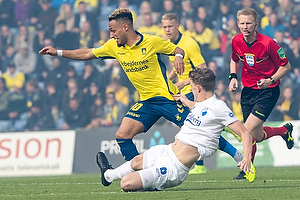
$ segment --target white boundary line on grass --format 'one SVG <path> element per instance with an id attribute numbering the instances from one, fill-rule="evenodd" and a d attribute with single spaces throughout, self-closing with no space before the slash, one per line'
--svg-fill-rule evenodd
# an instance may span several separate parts
<path id="1" fill-rule="evenodd" d="M 102 184 L 98 182 L 90 183 L 70 183 L 67 182 L 63 183 L 27 183 L 29 184 L 19 183 L 18 185 L 24 186 L 29 185 L 100 185 Z M 196 180 L 192 181 L 186 180 L 183 182 L 187 182 L 204 183 L 219 183 L 234 182 L 243 181 L 247 179 L 242 179 L 244 180 L 222 180 L 224 181 L 218 180 Z M 280 179 L 278 180 L 267 179 L 263 180 L 258 180 L 261 181 L 266 181 L 270 182 L 275 181 L 284 182 L 282 181 L 293 182 L 299 182 L 300 180 L 300 179 Z M 6 185 L 11 185 L 9 184 L 3 184 Z M 1 198 L 1 194 L 0 196 Z"/>
<path id="2" fill-rule="evenodd" d="M 88 194 L 96 195 L 103 194 L 101 195 L 108 194 L 116 194 L 119 192 L 89 192 L 91 193 L 85 192 L 87 193 L 48 193 L 38 194 L 22 195 L 9 195 L 11 194 L 4 195 L 0 195 L 0 198 L 9 197 L 29 197 L 46 196 L 66 196 L 83 195 L 90 195 Z"/>

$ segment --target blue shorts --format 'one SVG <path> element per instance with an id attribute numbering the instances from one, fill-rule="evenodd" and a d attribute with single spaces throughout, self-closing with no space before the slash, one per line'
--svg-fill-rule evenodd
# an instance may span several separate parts
<path id="1" fill-rule="evenodd" d="M 194 96 L 192 92 L 191 92 L 189 94 L 188 92 L 185 96 L 191 101 L 194 101 Z"/>
<path id="2" fill-rule="evenodd" d="M 170 100 L 164 97 L 154 97 L 143 101 L 139 101 L 134 104 L 126 114 L 125 117 L 131 118 L 142 123 L 144 125 L 145 131 L 144 129 L 145 132 L 149 130 L 156 121 L 161 117 L 163 117 L 179 126 L 183 125 L 184 121 L 190 110 L 189 108 L 182 105 L 182 103 L 174 100 Z"/>

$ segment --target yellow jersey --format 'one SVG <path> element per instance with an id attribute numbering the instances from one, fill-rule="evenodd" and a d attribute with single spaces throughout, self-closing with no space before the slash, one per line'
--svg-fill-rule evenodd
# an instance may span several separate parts
<path id="1" fill-rule="evenodd" d="M 6 72 L 1 76 L 5 79 L 6 83 L 6 87 L 10 90 L 11 90 L 16 82 L 17 82 L 21 85 L 22 87 L 25 82 L 25 77 L 24 73 L 20 72 L 18 72 L 15 76 L 11 76 Z M 22 86 L 21 84 L 22 82 Z"/>
<path id="2" fill-rule="evenodd" d="M 172 53 L 174 56 L 176 45 L 157 36 L 152 36 L 145 34 L 141 34 L 137 32 L 142 37 L 139 41 L 131 47 L 125 44 L 124 46 L 120 47 L 117 46 L 117 42 L 113 39 L 108 40 L 103 46 L 96 47 L 92 50 L 94 55 L 98 58 L 104 59 L 109 58 L 113 58 L 117 59 L 131 82 L 136 89 L 140 95 L 140 100 L 143 101 L 153 97 L 164 97 L 170 100 L 174 100 L 172 96 L 173 94 L 177 94 L 179 92 L 176 86 L 167 78 L 166 71 L 166 67 L 161 59 L 161 54 L 171 55 Z"/>
<path id="3" fill-rule="evenodd" d="M 177 74 L 179 82 L 181 82 L 189 78 L 188 76 L 190 71 L 192 70 L 199 65 L 205 63 L 205 61 L 201 54 L 201 52 L 200 48 L 198 44 L 192 37 L 179 33 L 179 38 L 173 43 L 185 51 L 184 63 L 185 69 L 183 74 L 179 76 L 178 74 Z M 180 91 L 182 94 L 186 94 L 190 92 L 190 88 L 191 88 L 190 84 L 188 85 L 187 85 Z M 173 56 L 169 56 L 171 62 L 174 64 L 175 57 Z"/>
<path id="4" fill-rule="evenodd" d="M 260 22 L 261 26 L 261 29 L 263 29 L 267 26 L 269 25 L 269 18 L 266 16 L 265 16 L 261 18 L 261 24 Z"/>
<path id="5" fill-rule="evenodd" d="M 221 46 L 220 40 L 219 39 L 215 33 L 214 33 L 212 29 L 208 28 L 205 28 L 201 35 L 197 34 L 195 37 L 195 40 L 200 43 L 200 45 L 208 44 L 208 48 L 211 50 L 215 50 L 220 48 Z"/>

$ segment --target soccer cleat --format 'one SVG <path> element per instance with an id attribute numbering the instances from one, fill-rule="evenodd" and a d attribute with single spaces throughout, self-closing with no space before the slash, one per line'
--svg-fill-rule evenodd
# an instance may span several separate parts
<path id="1" fill-rule="evenodd" d="M 245 175 L 246 175 L 244 171 L 240 171 L 238 175 L 236 177 L 232 178 L 236 180 L 242 179 L 246 179 Z"/>
<path id="2" fill-rule="evenodd" d="M 256 170 L 253 164 L 252 163 L 251 161 L 251 168 L 252 172 L 245 172 L 245 176 L 244 176 L 250 183 L 254 182 L 254 181 L 256 177 Z"/>
<path id="3" fill-rule="evenodd" d="M 195 166 L 191 171 L 190 169 L 189 174 L 201 174 L 206 173 L 206 169 L 204 165 L 195 165 Z"/>
<path id="4" fill-rule="evenodd" d="M 290 122 L 287 123 L 282 126 L 286 127 L 287 131 L 287 133 L 283 136 L 282 137 L 286 142 L 287 148 L 289 149 L 293 148 L 294 144 L 294 140 L 292 136 L 293 126 Z"/>
<path id="5" fill-rule="evenodd" d="M 232 179 L 238 180 L 241 179 L 247 179 L 250 183 L 254 182 L 254 181 L 256 177 L 256 170 L 253 164 L 252 163 L 251 161 L 251 168 L 252 172 L 249 172 L 245 173 L 244 171 L 240 171 L 238 175 Z"/>
<path id="6" fill-rule="evenodd" d="M 105 178 L 104 173 L 109 169 L 113 169 L 111 165 L 109 163 L 107 158 L 103 152 L 98 152 L 96 155 L 96 161 L 100 169 L 101 173 L 101 180 L 103 185 L 105 186 L 109 186 L 111 183 L 112 182 L 108 182 Z"/>

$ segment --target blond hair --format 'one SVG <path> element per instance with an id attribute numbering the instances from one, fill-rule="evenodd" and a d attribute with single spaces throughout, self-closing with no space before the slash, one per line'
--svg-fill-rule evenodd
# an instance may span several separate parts
<path id="1" fill-rule="evenodd" d="M 242 15 L 252 15 L 254 19 L 254 21 L 257 21 L 258 15 L 256 11 L 255 10 L 255 9 L 248 7 L 246 7 L 242 9 L 237 12 L 237 19 L 239 19 L 239 16 Z"/>
<path id="2" fill-rule="evenodd" d="M 176 14 L 172 13 L 167 13 L 162 16 L 162 20 L 175 20 L 178 24 L 179 22 L 179 20 Z"/>

